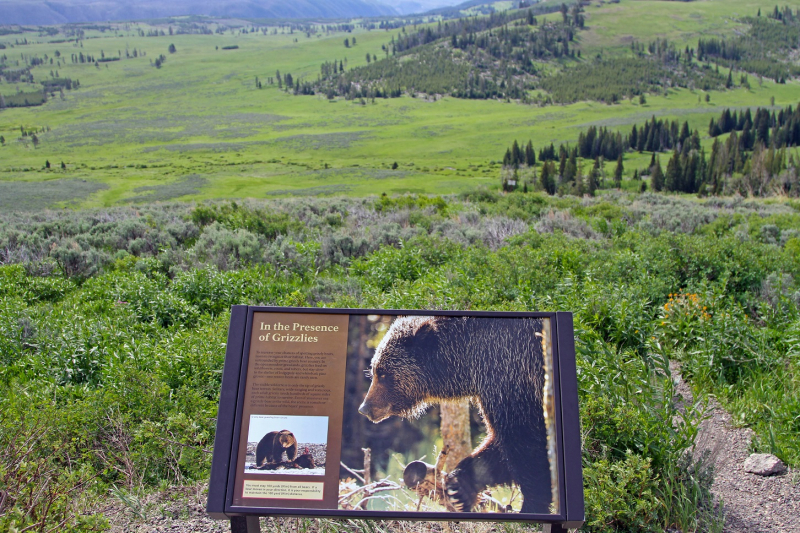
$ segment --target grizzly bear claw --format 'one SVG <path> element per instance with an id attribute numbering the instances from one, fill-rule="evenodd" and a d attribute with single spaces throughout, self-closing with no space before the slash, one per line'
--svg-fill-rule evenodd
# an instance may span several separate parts
<path id="1" fill-rule="evenodd" d="M 457 468 L 447 476 L 446 485 L 448 499 L 455 510 L 459 512 L 467 512 L 471 511 L 477 501 L 478 493 L 468 474 L 463 470 Z"/>

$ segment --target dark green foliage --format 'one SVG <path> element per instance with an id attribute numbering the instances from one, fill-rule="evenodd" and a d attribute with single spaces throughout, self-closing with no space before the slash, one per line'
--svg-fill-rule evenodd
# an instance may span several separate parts
<path id="1" fill-rule="evenodd" d="M 560 103 L 570 103 L 582 100 L 595 100 L 611 104 L 648 92 L 661 91 L 671 87 L 696 87 L 706 90 L 724 87 L 724 77 L 709 70 L 698 69 L 676 60 L 669 62 L 654 56 L 636 56 L 627 58 L 601 59 L 576 65 L 542 80 L 541 87 L 549 92 L 553 100 Z"/>
<path id="2" fill-rule="evenodd" d="M 788 8 L 784 8 L 778 16 L 762 17 L 748 17 L 743 21 L 751 25 L 746 34 L 730 39 L 702 38 L 698 41 L 697 56 L 699 61 L 711 59 L 742 70 L 770 78 L 780 83 L 785 83 L 786 79 L 800 75 L 800 68 L 785 59 L 789 54 L 798 48 L 800 41 L 800 19 Z"/>
<path id="3" fill-rule="evenodd" d="M 457 39 L 454 47 L 458 47 L 458 43 L 462 42 L 462 36 L 467 36 L 466 41 L 474 44 L 475 36 L 496 28 L 512 28 L 521 26 L 534 26 L 538 24 L 535 15 L 551 13 L 561 8 L 554 4 L 532 7 L 531 8 L 492 13 L 487 17 L 468 17 L 444 22 L 436 27 L 428 26 L 421 28 L 417 31 L 398 34 L 397 39 L 392 40 L 393 53 L 399 53 L 443 39 L 452 42 L 453 36 Z M 576 5 L 572 9 L 579 14 L 582 9 Z M 570 21 L 565 21 L 563 26 L 571 26 Z M 517 46 L 520 41 L 516 41 Z"/>
<path id="4" fill-rule="evenodd" d="M 408 60 L 402 61 L 397 58 L 389 58 L 375 62 L 368 66 L 360 67 L 321 81 L 315 90 L 334 96 L 344 96 L 348 99 L 382 97 L 398 97 L 406 92 L 412 93 L 421 92 L 432 94 L 446 94 L 456 91 L 467 85 L 471 69 L 468 64 L 454 61 L 450 50 L 442 49 L 425 48 L 419 50 Z"/>
<path id="5" fill-rule="evenodd" d="M 651 186 L 654 192 L 658 192 L 662 191 L 664 187 L 664 174 L 660 162 L 659 158 L 656 157 L 654 165 L 650 168 L 651 178 Z"/>
<path id="6" fill-rule="evenodd" d="M 231 202 L 232 203 L 199 205 L 191 213 L 191 220 L 201 228 L 216 222 L 231 230 L 243 229 L 253 233 L 262 235 L 270 240 L 281 234 L 286 234 L 291 230 L 298 230 L 302 226 L 285 213 L 270 212 Z"/>
<path id="7" fill-rule="evenodd" d="M 76 85 L 71 78 L 62 78 L 51 78 L 41 81 L 41 83 L 44 87 L 46 91 L 52 93 L 61 89 L 72 90 Z"/>
<path id="8" fill-rule="evenodd" d="M 41 105 L 46 102 L 46 92 L 42 91 L 36 91 L 34 92 L 21 92 L 7 95 L 3 95 L 3 100 L 6 107 L 25 107 Z"/>
<path id="9" fill-rule="evenodd" d="M 734 110 L 725 109 L 717 120 L 712 119 L 709 126 L 709 135 L 714 137 L 735 131 L 741 131 L 740 146 L 741 151 L 752 150 L 756 142 L 776 148 L 792 147 L 800 144 L 800 105 L 794 108 L 790 105 L 776 113 L 760 107 L 755 110 L 754 117 L 749 108 L 739 114 Z"/>

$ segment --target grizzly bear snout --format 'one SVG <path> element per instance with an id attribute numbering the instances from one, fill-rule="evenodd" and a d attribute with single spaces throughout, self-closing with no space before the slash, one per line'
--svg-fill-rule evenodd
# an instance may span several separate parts
<path id="1" fill-rule="evenodd" d="M 391 405 L 385 402 L 383 405 L 379 405 L 375 400 L 376 395 L 374 391 L 370 390 L 358 410 L 359 413 L 365 416 L 374 423 L 378 423 L 395 414 L 392 412 Z"/>

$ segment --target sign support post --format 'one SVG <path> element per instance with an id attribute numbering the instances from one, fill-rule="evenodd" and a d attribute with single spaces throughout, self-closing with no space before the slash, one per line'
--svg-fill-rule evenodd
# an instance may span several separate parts
<path id="1" fill-rule="evenodd" d="M 260 518 L 257 516 L 250 515 L 246 516 L 235 516 L 230 518 L 231 528 L 231 533 L 260 533 Z"/>

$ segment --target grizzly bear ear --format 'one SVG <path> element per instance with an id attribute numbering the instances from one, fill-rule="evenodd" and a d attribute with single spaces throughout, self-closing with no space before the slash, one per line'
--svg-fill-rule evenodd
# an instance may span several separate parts
<path id="1" fill-rule="evenodd" d="M 435 343 L 438 338 L 438 325 L 435 319 L 432 318 L 419 324 L 419 325 L 414 334 L 415 340 L 426 344 Z"/>
<path id="2" fill-rule="evenodd" d="M 424 336 L 435 333 L 437 331 L 437 327 L 433 317 L 421 322 L 414 333 L 417 336 Z"/>

